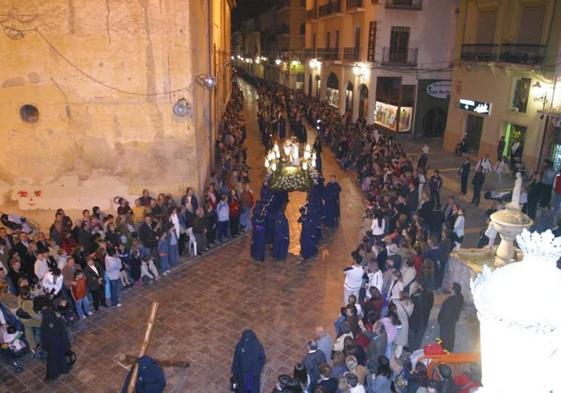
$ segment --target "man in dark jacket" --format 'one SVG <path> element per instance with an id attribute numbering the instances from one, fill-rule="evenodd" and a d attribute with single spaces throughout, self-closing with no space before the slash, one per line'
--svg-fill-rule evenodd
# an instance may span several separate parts
<path id="1" fill-rule="evenodd" d="M 443 348 L 451 352 L 454 350 L 455 338 L 455 330 L 457 322 L 463 306 L 464 300 L 461 290 L 461 286 L 457 282 L 453 282 L 451 287 L 452 287 L 453 294 L 444 301 L 438 316 L 438 320 L 440 328 L 440 336 Z"/>
<path id="2" fill-rule="evenodd" d="M 417 349 L 421 346 L 425 331 L 429 321 L 430 313 L 434 303 L 434 295 L 432 291 L 428 286 L 428 283 L 420 282 L 417 291 L 412 295 L 411 299 L 414 305 L 413 311 L 409 319 L 409 348 L 413 351 Z"/>
<path id="3" fill-rule="evenodd" d="M 318 346 L 316 340 L 312 340 L 307 343 L 308 353 L 304 358 L 302 362 L 304 366 L 309 377 L 310 383 L 314 384 L 318 382 L 320 378 L 320 365 L 327 363 L 327 360 L 324 353 L 322 351 L 318 350 Z"/>
<path id="4" fill-rule="evenodd" d="M 473 197 L 471 203 L 475 205 L 476 206 L 478 206 L 480 202 L 481 192 L 482 187 L 485 181 L 485 175 L 483 171 L 481 166 L 479 167 L 478 167 L 476 172 L 472 179 L 473 189 Z"/>
<path id="5" fill-rule="evenodd" d="M 138 233 L 140 239 L 142 243 L 142 256 L 154 256 L 156 253 L 156 248 L 158 244 L 158 238 L 156 232 L 152 227 L 152 218 L 150 214 L 145 214 L 145 221 L 140 225 Z"/>
<path id="6" fill-rule="evenodd" d="M 459 173 L 461 180 L 461 190 L 462 194 L 466 195 L 467 191 L 467 187 L 469 175 L 471 167 L 470 161 L 468 156 L 465 156 L 465 158 L 464 162 L 460 168 Z"/>

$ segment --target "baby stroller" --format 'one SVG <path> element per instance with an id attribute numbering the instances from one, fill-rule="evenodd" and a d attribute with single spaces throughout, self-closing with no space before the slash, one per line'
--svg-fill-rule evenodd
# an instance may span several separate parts
<path id="1" fill-rule="evenodd" d="M 6 323 L 5 325 L 0 325 L 0 358 L 14 368 L 15 372 L 18 373 L 22 372 L 24 368 L 22 364 L 18 359 L 25 355 L 28 351 L 29 347 L 24 339 L 23 326 L 19 320 L 2 304 L 0 304 L 0 313 L 2 313 Z"/>
<path id="2" fill-rule="evenodd" d="M 506 203 L 511 201 L 512 197 L 512 193 L 511 189 L 506 191 L 489 191 L 484 194 L 485 199 L 492 200 L 502 203 Z"/>
<path id="3" fill-rule="evenodd" d="M 38 227 L 32 223 L 24 217 L 18 215 L 12 214 L 8 214 L 0 213 L 0 221 L 2 225 L 8 228 L 13 232 L 17 232 L 21 231 L 26 233 L 31 234 L 35 232 Z"/>

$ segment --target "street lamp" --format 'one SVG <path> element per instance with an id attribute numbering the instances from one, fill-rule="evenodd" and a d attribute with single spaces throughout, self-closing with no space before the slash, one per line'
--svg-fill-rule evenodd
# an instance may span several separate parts
<path id="1" fill-rule="evenodd" d="M 280 66 L 282 62 L 282 60 L 278 58 L 275 60 L 275 64 L 278 66 Z"/>

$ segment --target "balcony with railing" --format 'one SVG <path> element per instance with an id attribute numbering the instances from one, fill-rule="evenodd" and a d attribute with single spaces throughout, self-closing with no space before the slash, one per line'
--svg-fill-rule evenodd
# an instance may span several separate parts
<path id="1" fill-rule="evenodd" d="M 317 57 L 317 50 L 312 48 L 305 48 L 303 54 L 304 58 L 313 58 Z"/>
<path id="2" fill-rule="evenodd" d="M 312 8 L 314 9 L 310 9 L 306 10 L 306 20 L 311 21 L 315 21 L 317 18 L 318 17 L 317 8 Z"/>
<path id="3" fill-rule="evenodd" d="M 355 61 L 359 61 L 360 59 L 360 48 L 354 47 L 347 47 L 343 49 L 343 60 L 352 62 Z"/>
<path id="4" fill-rule="evenodd" d="M 382 63 L 386 65 L 401 66 L 417 66 L 418 48 L 411 48 L 404 50 L 399 50 L 385 47 L 383 50 L 383 54 Z"/>
<path id="5" fill-rule="evenodd" d="M 323 59 L 326 60 L 338 60 L 339 58 L 339 49 L 337 48 L 320 48 L 317 53 L 318 57 Z"/>
<path id="6" fill-rule="evenodd" d="M 422 0 L 386 0 L 385 7 L 387 8 L 391 8 L 409 10 L 418 10 L 422 9 Z"/>
<path id="7" fill-rule="evenodd" d="M 538 65 L 542 63 L 545 57 L 546 45 L 514 44 L 462 44 L 461 58 L 463 61 L 486 62 L 499 62 L 529 65 Z"/>
<path id="8" fill-rule="evenodd" d="M 341 1 L 339 0 L 330 0 L 327 4 L 321 5 L 319 8 L 319 17 L 324 17 L 329 16 L 335 14 L 341 13 Z"/>
<path id="9" fill-rule="evenodd" d="M 347 12 L 351 13 L 353 12 L 364 11 L 364 0 L 346 0 L 346 8 Z"/>

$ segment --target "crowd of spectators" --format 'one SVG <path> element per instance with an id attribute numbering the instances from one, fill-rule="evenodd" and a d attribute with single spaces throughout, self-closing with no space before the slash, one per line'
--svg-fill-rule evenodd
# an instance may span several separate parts
<path id="1" fill-rule="evenodd" d="M 449 293 L 438 314 L 441 341 L 435 346 L 440 350 L 454 351 L 455 328 L 463 306 L 462 288 L 456 283 L 445 287 L 443 281 L 451 251 L 463 243 L 465 217 L 458 202 L 452 197 L 442 207 L 440 195 L 444 180 L 437 169 L 428 175 L 428 148 L 424 148 L 415 165 L 406 154 L 400 144 L 362 121 L 351 123 L 337 113 L 334 108 L 302 93 L 260 81 L 259 88 L 267 87 L 278 100 L 287 103 L 288 118 L 296 124 L 303 119 L 318 131 L 316 146 L 330 146 L 342 168 L 355 172 L 357 182 L 362 189 L 367 201 L 359 244 L 352 254 L 353 264 L 345 269 L 344 302 L 334 326 L 336 331 L 333 336 L 323 327 L 318 328 L 315 336 L 307 344 L 307 354 L 296 366 L 292 376 L 281 375 L 273 392 L 344 393 L 436 392 L 443 393 L 458 392 L 467 393 L 479 385 L 478 367 L 472 364 L 453 378 L 451 366 L 441 365 L 429 376 L 426 361 L 419 360 L 427 344 L 425 334 L 433 306 L 435 293 Z"/>
<path id="2" fill-rule="evenodd" d="M 16 344 L 28 348 L 39 357 L 49 350 L 44 346 L 42 321 L 47 310 L 55 311 L 55 316 L 68 325 L 91 316 L 102 307 L 121 307 L 121 291 L 127 288 L 153 283 L 172 272 L 186 253 L 196 254 L 192 244 L 196 242 L 198 255 L 211 247 L 250 230 L 249 214 L 254 202 L 249 183 L 245 146 L 246 128 L 243 117 L 243 93 L 234 82 L 231 97 L 220 124 L 215 148 L 216 158 L 214 169 L 207 188 L 199 199 L 191 188 L 187 188 L 184 195 L 178 197 L 162 193 L 155 195 L 146 189 L 138 199 L 130 202 L 120 197 L 115 198 L 115 213 L 102 211 L 97 207 L 83 210 L 82 217 L 71 219 L 62 208 L 56 211 L 54 222 L 46 231 L 36 229 L 19 216 L 2 215 L 5 226 L 0 227 L 0 342 L 5 350 L 16 349 Z M 11 335 L 6 333 L 20 330 L 19 334 Z M 24 352 L 18 347 L 18 356 Z"/>

